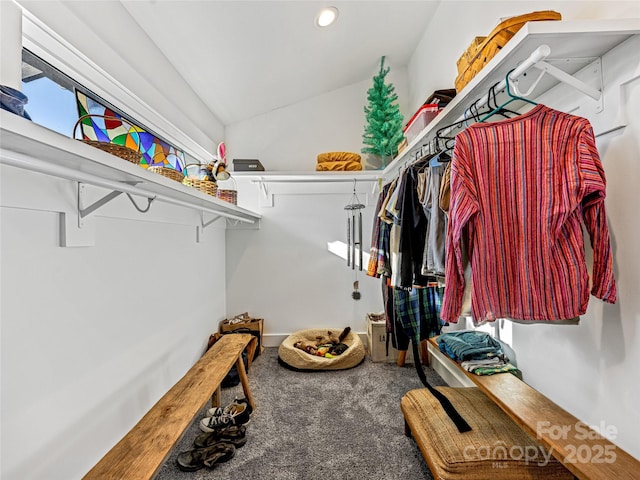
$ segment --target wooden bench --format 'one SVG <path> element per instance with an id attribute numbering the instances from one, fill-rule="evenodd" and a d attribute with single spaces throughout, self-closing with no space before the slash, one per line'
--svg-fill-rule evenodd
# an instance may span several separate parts
<path id="1" fill-rule="evenodd" d="M 223 335 L 204 355 L 94 467 L 82 478 L 99 480 L 146 479 L 153 478 L 164 463 L 174 446 L 210 398 L 213 406 L 220 406 L 220 384 L 235 363 L 245 395 L 251 407 L 255 407 L 241 353 L 248 347 L 248 360 L 252 359 L 257 345 L 257 338 L 250 334 Z"/>
<path id="2" fill-rule="evenodd" d="M 478 376 L 463 369 L 459 364 L 440 352 L 435 337 L 428 341 L 430 350 L 435 355 L 441 355 L 447 361 L 454 365 L 468 378 L 520 428 L 542 445 L 577 478 L 583 480 L 640 479 L 640 462 L 619 447 L 599 434 L 565 410 L 512 374 L 498 374 L 490 376 Z"/>

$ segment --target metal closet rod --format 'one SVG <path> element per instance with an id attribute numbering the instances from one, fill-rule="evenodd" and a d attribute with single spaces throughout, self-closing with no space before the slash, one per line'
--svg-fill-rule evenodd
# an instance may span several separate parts
<path id="1" fill-rule="evenodd" d="M 551 54 L 551 48 L 547 45 L 541 45 L 531 53 L 529 57 L 514 69 L 508 76 L 510 80 L 514 81 L 532 67 L 546 58 Z M 456 125 L 466 120 L 466 112 L 453 122 L 451 126 L 441 132 L 440 135 L 445 135 L 455 128 Z M 490 98 L 490 92 L 480 98 L 475 105 L 479 108 L 487 104 Z M 498 92 L 502 90 L 507 86 L 506 79 L 502 79 L 495 87 L 495 91 Z"/>
<path id="2" fill-rule="evenodd" d="M 51 164 L 28 156 L 17 152 L 12 152 L 2 151 L 0 154 L 0 163 L 69 180 L 76 181 L 121 192 L 148 198 L 153 198 L 158 201 L 210 213 L 246 223 L 255 223 L 254 220 L 246 218 L 211 208 L 197 205 L 145 190 L 128 184 L 115 181 L 107 180 L 91 174 L 55 164 Z"/>
<path id="3" fill-rule="evenodd" d="M 297 179 L 293 177 L 289 178 L 271 179 L 267 177 L 262 177 L 258 179 L 251 180 L 251 183 L 255 184 L 272 183 L 340 183 L 357 181 L 358 182 L 375 182 L 382 178 L 381 176 L 365 177 L 360 178 L 354 177 L 346 177 L 334 178 L 309 178 Z"/>

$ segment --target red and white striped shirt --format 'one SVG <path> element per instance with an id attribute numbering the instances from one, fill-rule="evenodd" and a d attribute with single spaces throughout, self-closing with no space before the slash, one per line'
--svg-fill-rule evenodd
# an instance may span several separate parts
<path id="1" fill-rule="evenodd" d="M 466 247 L 472 268 L 472 313 L 477 323 L 503 318 L 531 321 L 569 320 L 586 312 L 589 296 L 589 279 L 585 261 L 582 220 L 590 236 L 593 253 L 592 295 L 610 303 L 616 303 L 617 293 L 612 267 L 612 255 L 604 205 L 605 177 L 590 122 L 586 119 L 538 105 L 527 113 L 511 119 L 484 124 L 474 124 L 457 135 L 451 167 L 451 203 L 447 238 L 446 285 L 441 314 L 443 320 L 456 323 L 460 314 L 464 288 L 463 243 Z"/>

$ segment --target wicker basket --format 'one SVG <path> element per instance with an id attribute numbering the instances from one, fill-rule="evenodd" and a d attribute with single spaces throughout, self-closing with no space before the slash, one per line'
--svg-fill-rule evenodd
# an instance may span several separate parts
<path id="1" fill-rule="evenodd" d="M 172 168 L 161 166 L 149 166 L 147 169 L 152 172 L 156 173 L 171 179 L 178 182 L 182 183 L 184 178 L 184 174 Z"/>
<path id="2" fill-rule="evenodd" d="M 237 206 L 238 202 L 238 189 L 236 183 L 236 179 L 230 176 L 228 180 L 224 180 L 218 181 L 218 190 L 216 193 L 216 197 L 227 202 L 232 203 Z M 233 188 L 220 188 L 220 181 L 225 182 L 233 181 Z"/>
<path id="3" fill-rule="evenodd" d="M 510 18 L 497 25 L 487 37 L 476 37 L 472 43 L 457 61 L 458 75 L 455 81 L 455 85 L 457 92 L 461 91 L 475 76 L 507 43 L 528 21 L 561 20 L 561 14 L 554 11 L 548 10 L 544 11 L 534 12 Z"/>
<path id="4" fill-rule="evenodd" d="M 124 146 L 116 144 L 85 139 L 77 139 L 78 140 L 116 156 L 134 164 L 140 164 L 143 155 L 138 150 L 134 150 Z M 126 121 L 121 118 L 115 117 L 92 114 L 88 114 L 79 117 L 74 126 L 73 131 L 73 138 L 76 139 L 77 127 L 79 126 L 84 119 L 94 117 L 104 118 L 106 120 L 111 119 L 127 123 Z M 138 140 L 138 148 L 140 143 Z"/>
<path id="5" fill-rule="evenodd" d="M 218 198 L 227 202 L 237 205 L 237 191 L 235 190 L 229 190 L 217 189 L 216 196 Z"/>
<path id="6" fill-rule="evenodd" d="M 183 184 L 190 186 L 199 190 L 209 195 L 216 196 L 217 188 L 217 184 L 209 180 L 204 180 L 193 178 L 184 178 L 182 181 Z"/>

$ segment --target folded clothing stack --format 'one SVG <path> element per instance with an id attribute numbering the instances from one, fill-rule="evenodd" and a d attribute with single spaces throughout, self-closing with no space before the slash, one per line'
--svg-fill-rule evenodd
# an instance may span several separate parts
<path id="1" fill-rule="evenodd" d="M 442 334 L 438 337 L 437 342 L 440 350 L 455 361 L 460 362 L 463 369 L 478 375 L 489 375 L 508 372 L 519 376 L 520 373 L 516 366 L 512 365 L 504 353 L 500 342 L 485 332 L 477 331 L 459 331 Z"/>
<path id="2" fill-rule="evenodd" d="M 317 160 L 316 171 L 357 171 L 362 170 L 361 157 L 359 154 L 350 152 L 325 152 L 327 153 L 322 153 L 317 156 Z"/>

